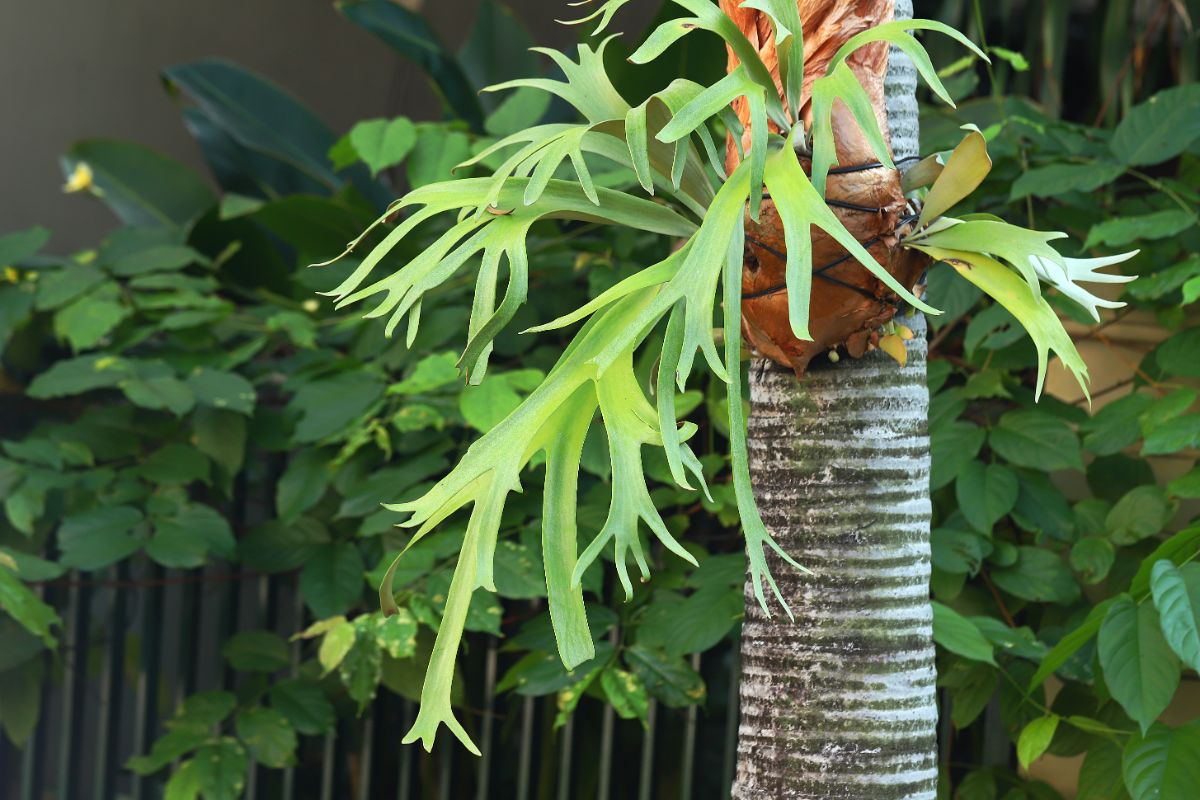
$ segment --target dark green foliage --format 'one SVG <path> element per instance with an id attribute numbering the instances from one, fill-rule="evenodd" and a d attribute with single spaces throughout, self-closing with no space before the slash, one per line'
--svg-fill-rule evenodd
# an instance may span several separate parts
<path id="1" fill-rule="evenodd" d="M 219 797 L 238 793 L 248 758 L 275 768 L 291 763 L 299 735 L 322 735 L 384 688 L 416 697 L 465 529 L 453 521 L 412 547 L 393 578 L 401 613 L 383 620 L 373 591 L 408 538 L 382 503 L 416 498 L 552 366 L 567 338 L 499 336 L 484 384 L 465 390 L 454 368 L 471 312 L 470 285 L 452 282 L 431 299 L 411 348 L 312 297 L 339 284 L 349 269 L 301 267 L 339 251 L 375 218 L 393 192 L 373 175 L 402 167 L 413 187 L 428 183 L 493 139 L 532 125 L 548 110 L 523 95 L 475 97 L 482 84 L 530 73 L 496 38 L 476 33 L 464 53 L 449 54 L 400 6 L 383 0 L 345 4 L 344 13 L 428 68 L 455 123 L 370 120 L 340 138 L 274 86 L 231 65 L 211 62 L 173 67 L 166 75 L 191 103 L 183 112 L 224 194 L 215 198 L 198 175 L 135 144 L 90 139 L 68 151 L 68 171 L 84 160 L 123 227 L 91 251 L 63 258 L 39 253 L 47 234 L 39 229 L 0 236 L 0 379 L 15 411 L 0 419 L 0 637 L 0 723 L 13 741 L 29 737 L 60 621 L 29 587 L 75 570 L 90 572 L 135 559 L 183 569 L 221 561 L 261 573 L 296 573 L 314 624 L 300 635 L 302 667 L 289 677 L 285 642 L 267 631 L 243 633 L 222 643 L 230 667 L 272 679 L 249 692 L 193 694 L 166 724 L 166 734 L 128 767 L 149 774 L 182 758 L 171 787 Z M 1055 98 L 1056 66 L 1043 69 L 1036 55 L 1066 46 L 1058 16 L 1030 26 L 1029 73 L 993 46 L 997 97 L 964 100 L 954 120 L 932 111 L 925 122 L 926 153 L 954 147 L 967 120 L 985 130 L 997 166 L 976 196 L 975 209 L 1088 241 L 1089 257 L 1140 246 L 1121 299 L 1156 316 L 1166 338 L 1143 357 L 1129 385 L 1097 389 L 1095 410 L 1046 397 L 1034 407 L 1037 355 L 1006 314 L 942 265 L 931 271 L 929 301 L 942 310 L 930 362 L 935 520 L 933 557 L 940 675 L 958 731 L 951 772 L 959 797 L 1054 797 L 1050 789 L 1004 768 L 970 769 L 989 700 L 998 693 L 1008 731 L 1023 756 L 1086 752 L 1080 796 L 1104 797 L 1122 777 L 1134 799 L 1196 785 L 1197 722 L 1172 728 L 1153 721 L 1183 669 L 1197 669 L 1200 528 L 1190 522 L 1200 490 L 1195 394 L 1184 384 L 1199 374 L 1198 149 L 1194 126 L 1197 85 L 1183 85 L 1153 103 L 1129 89 L 1107 105 L 1102 129 L 1061 120 L 1051 110 L 1090 122 L 1105 97 Z M 644 717 L 651 696 L 669 707 L 705 702 L 705 685 L 686 657 L 736 635 L 745 573 L 726 461 L 724 387 L 712 381 L 676 398 L 676 412 L 701 426 L 693 441 L 714 497 L 675 488 L 665 458 L 646 460 L 651 498 L 700 566 L 665 558 L 631 600 L 596 568 L 582 576 L 595 658 L 567 672 L 558 655 L 548 612 L 510 619 L 546 593 L 540 553 L 541 480 L 532 480 L 506 514 L 496 555 L 496 597 L 478 592 L 466 614 L 469 637 L 503 632 L 510 660 L 499 688 L 523 695 L 558 694 L 564 720 L 583 696 L 612 703 L 621 716 Z M 557 317 L 667 254 L 661 236 L 544 221 L 530 235 L 531 325 Z M 602 437 L 585 443 L 578 515 L 583 546 L 602 528 L 607 508 L 608 457 Z M 967 99 L 987 73 L 979 62 L 944 77 L 951 94 Z M 1049 709 L 1041 685 L 1053 673 L 1066 685 Z M 446 231 L 433 225 L 418 234 L 408 258 Z M 1126 53 L 1119 46 L 1097 72 L 1112 76 Z M 1067 318 L 1081 312 L 1069 299 L 1051 298 Z M 636 378 L 647 385 L 656 365 L 640 363 Z M 1155 473 L 1147 459 L 1164 456 L 1174 467 Z M 623 637 L 613 646 L 605 637 L 619 620 Z M 1020 98 L 1037 94 L 1050 112 Z"/>

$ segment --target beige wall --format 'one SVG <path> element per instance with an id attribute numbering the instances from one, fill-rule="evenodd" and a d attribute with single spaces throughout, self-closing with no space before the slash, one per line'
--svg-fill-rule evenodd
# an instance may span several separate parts
<path id="1" fill-rule="evenodd" d="M 400 113 L 426 118 L 437 113 L 422 72 L 336 13 L 329 0 L 0 0 L 0 234 L 41 223 L 54 231 L 51 249 L 60 253 L 91 244 L 113 224 L 110 214 L 94 199 L 62 195 L 58 156 L 74 139 L 95 136 L 125 138 L 149 145 L 198 168 L 200 155 L 181 124 L 176 105 L 164 93 L 157 74 L 161 67 L 209 56 L 225 57 L 265 75 L 308 104 L 339 133 L 361 118 Z M 560 0 L 515 0 L 509 3 L 530 25 L 538 42 L 561 45 L 574 36 L 552 22 L 566 7 Z M 424 5 L 447 41 L 463 40 L 479 0 L 431 0 Z"/>

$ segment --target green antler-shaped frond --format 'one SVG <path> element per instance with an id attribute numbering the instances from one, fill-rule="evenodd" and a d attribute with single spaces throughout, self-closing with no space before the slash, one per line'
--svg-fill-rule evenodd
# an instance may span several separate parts
<path id="1" fill-rule="evenodd" d="M 808 329 L 809 306 L 813 271 L 811 226 L 816 225 L 836 240 L 864 267 L 911 305 L 931 314 L 941 313 L 918 298 L 893 277 L 847 230 L 838 218 L 828 207 L 803 169 L 793 148 L 785 146 L 775 151 L 767 161 L 765 180 L 784 224 L 787 259 L 785 267 L 785 279 L 788 291 L 789 319 L 794 334 L 801 339 L 811 339 Z"/>
<path id="2" fill-rule="evenodd" d="M 772 76 L 753 45 L 730 18 L 726 15 L 710 0 L 671 0 L 677 5 L 692 13 L 694 16 L 668 20 L 655 29 L 629 59 L 633 64 L 645 64 L 655 59 L 682 37 L 696 30 L 705 30 L 719 35 L 736 55 L 750 80 L 763 90 L 768 117 L 782 130 L 791 128 L 791 122 L 785 112 Z"/>
<path id="3" fill-rule="evenodd" d="M 547 55 L 562 71 L 566 79 L 562 81 L 545 78 L 530 78 L 516 79 L 487 87 L 485 91 L 497 91 L 520 88 L 535 88 L 548 92 L 565 100 L 578 110 L 587 121 L 594 123 L 623 118 L 630 107 L 611 82 L 603 66 L 603 51 L 613 37 L 609 36 L 594 49 L 584 43 L 578 46 L 578 61 L 573 61 L 561 52 L 548 48 L 534 47 L 531 51 Z"/>
<path id="4" fill-rule="evenodd" d="M 894 168 L 889 149 L 881 131 L 868 95 L 846 63 L 847 57 L 860 47 L 875 42 L 894 44 L 910 56 L 920 75 L 938 96 L 953 107 L 953 102 L 938 76 L 925 49 L 908 31 L 919 29 L 938 31 L 954 38 L 986 61 L 988 57 L 969 39 L 943 23 L 927 20 L 900 20 L 880 25 L 856 35 L 840 48 L 830 63 L 826 75 L 814 81 L 812 87 L 812 169 L 813 183 L 823 196 L 829 169 L 837 163 L 832 127 L 832 113 L 834 100 L 841 100 L 851 112 L 879 161 L 889 168 Z"/>
<path id="5" fill-rule="evenodd" d="M 597 25 L 590 35 L 596 36 L 603 32 L 608 27 L 617 11 L 626 5 L 631 0 L 606 0 L 589 13 L 582 17 L 569 20 L 557 20 L 560 24 L 569 25 L 582 25 L 598 19 Z M 584 7 L 592 4 L 596 0 L 580 0 L 567 4 L 572 7 Z"/>
<path id="6" fill-rule="evenodd" d="M 469 328 L 470 338 L 461 363 L 470 368 L 473 381 L 481 380 L 490 342 L 508 323 L 527 297 L 528 267 L 525 242 L 530 226 L 539 219 L 572 219 L 619 225 L 672 236 L 686 236 L 695 229 L 694 224 L 664 205 L 606 188 L 593 189 L 596 203 L 579 184 L 558 180 L 547 180 L 535 203 L 523 205 L 531 178 L 510 178 L 495 195 L 496 212 L 471 213 L 451 226 L 434 243 L 394 273 L 362 288 L 369 275 L 418 225 L 450 210 L 474 210 L 494 193 L 491 178 L 473 178 L 434 184 L 418 189 L 394 206 L 392 213 L 414 205 L 420 209 L 390 232 L 340 285 L 326 294 L 337 298 L 339 307 L 382 294 L 383 298 L 366 316 L 375 318 L 390 315 L 386 328 L 389 335 L 405 317 L 409 317 L 408 342 L 413 341 L 419 326 L 421 302 L 427 292 L 440 286 L 475 256 L 483 258 Z M 508 287 L 501 303 L 495 307 L 496 288 L 501 260 L 508 264 Z"/>

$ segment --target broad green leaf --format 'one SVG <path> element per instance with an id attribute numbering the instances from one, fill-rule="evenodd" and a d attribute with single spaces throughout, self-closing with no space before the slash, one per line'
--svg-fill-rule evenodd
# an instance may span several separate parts
<path id="1" fill-rule="evenodd" d="M 1019 489 L 1017 478 L 1011 471 L 999 464 L 985 465 L 978 461 L 971 461 L 958 474 L 956 481 L 956 496 L 960 510 L 975 529 L 984 533 L 990 533 L 992 526 L 1009 512 L 1016 503 Z"/>
<path id="2" fill-rule="evenodd" d="M 930 480 L 930 490 L 935 490 L 950 483 L 976 456 L 987 438 L 987 432 L 973 423 L 962 421 L 956 421 L 939 427 L 931 435 L 930 447 L 932 462 Z"/>
<path id="3" fill-rule="evenodd" d="M 623 670 L 610 668 L 603 670 L 600 676 L 601 684 L 606 698 L 621 719 L 638 719 L 646 727 L 649 701 L 646 689 L 636 674 Z"/>
<path id="4" fill-rule="evenodd" d="M 1200 359 L 1195 358 L 1200 342 L 1200 326 L 1185 329 L 1173 335 L 1157 347 L 1152 355 L 1157 365 L 1168 374 L 1179 377 L 1200 377 Z"/>
<path id="5" fill-rule="evenodd" d="M 1075 191 L 1090 192 L 1109 184 L 1125 173 L 1125 166 L 1118 164 L 1100 162 L 1096 163 L 1055 163 L 1031 169 L 1018 176 L 1011 186 L 1009 201 L 1019 200 L 1030 196 L 1042 198 L 1053 197 Z"/>
<path id="6" fill-rule="evenodd" d="M 218 59 L 207 59 L 170 67 L 163 71 L 164 79 L 180 89 L 196 102 L 205 114 L 240 145 L 254 152 L 282 161 L 328 189 L 340 185 L 341 181 L 334 172 L 327 156 L 336 138 L 330 129 L 311 111 L 270 81 L 232 64 Z"/>
<path id="7" fill-rule="evenodd" d="M 1083 246 L 1085 250 L 1101 245 L 1117 247 L 1141 240 L 1156 240 L 1175 236 L 1193 226 L 1197 220 L 1197 214 L 1179 209 L 1172 209 L 1131 217 L 1119 217 L 1096 224 L 1089 231 Z"/>
<path id="8" fill-rule="evenodd" d="M 1182 566 L 1200 555 L 1200 525 L 1192 525 L 1174 534 L 1160 545 L 1148 556 L 1143 559 L 1130 585 L 1129 591 L 1139 602 L 1149 595 L 1153 567 L 1161 560 L 1168 559 L 1177 566 Z"/>
<path id="9" fill-rule="evenodd" d="M 1068 633 L 1053 646 L 1045 656 L 1029 683 L 1027 691 L 1031 692 L 1038 688 L 1044 681 L 1066 663 L 1071 657 L 1096 636 L 1109 610 L 1118 598 L 1110 598 L 1093 607 L 1084 620 L 1078 627 Z"/>
<path id="10" fill-rule="evenodd" d="M 236 719 L 236 730 L 239 738 L 249 750 L 251 756 L 259 763 L 272 768 L 282 768 L 294 762 L 294 752 L 297 746 L 296 731 L 285 716 L 277 710 L 259 706 L 239 713 Z"/>
<path id="11" fill-rule="evenodd" d="M 98 292 L 80 298 L 58 310 L 54 317 L 54 329 L 57 336 L 67 341 L 75 352 L 92 348 L 99 344 L 123 321 L 132 314 L 132 309 L 117 299 L 117 291 Z"/>
<path id="12" fill-rule="evenodd" d="M 257 399 L 256 391 L 250 382 L 237 373 L 201 367 L 190 372 L 185 382 L 195 397 L 198 404 L 220 409 L 228 409 L 247 415 L 251 414 Z"/>
<path id="13" fill-rule="evenodd" d="M 1085 423 L 1081 426 L 1084 447 L 1097 455 L 1110 455 L 1121 451 L 1133 444 L 1140 438 L 1139 418 L 1152 403 L 1152 398 L 1149 394 L 1135 393 L 1109 403 L 1100 409 Z"/>
<path id="14" fill-rule="evenodd" d="M 245 746 L 230 737 L 223 737 L 217 742 L 200 747 L 195 753 L 191 762 L 194 766 L 196 783 L 200 796 L 207 800 L 234 800 L 242 795 L 248 764 Z"/>
<path id="15" fill-rule="evenodd" d="M 1083 469 L 1078 438 L 1066 422 L 1050 413 L 1034 409 L 1022 409 L 1006 413 L 989 435 L 989 444 L 993 450 L 1012 464 L 1045 471 L 1064 469 Z"/>
<path id="16" fill-rule="evenodd" d="M 387 616 L 379 615 L 372 617 L 375 626 L 373 632 L 377 645 L 393 659 L 407 658 L 416 651 L 417 620 L 405 609 L 400 609 L 395 613 Z"/>
<path id="17" fill-rule="evenodd" d="M 50 239 L 50 231 L 45 228 L 38 226 L 27 230 L 0 235 L 0 267 L 16 265 L 37 254 Z"/>
<path id="18" fill-rule="evenodd" d="M 1076 800 L 1130 800 L 1128 793 L 1125 789 L 1122 774 L 1122 752 L 1118 744 L 1092 738 L 1080 769 Z"/>
<path id="19" fill-rule="evenodd" d="M 1200 566 L 1192 563 L 1178 569 L 1170 560 L 1161 560 L 1153 566 L 1151 577 L 1151 587 L 1155 605 L 1159 612 L 1163 633 L 1171 647 L 1184 663 L 1193 670 L 1200 671 Z"/>
<path id="20" fill-rule="evenodd" d="M 1158 723 L 1141 734 L 1135 733 L 1126 744 L 1123 760 L 1123 772 L 1125 783 L 1133 800 L 1170 800 L 1192 796 L 1200 782 L 1200 720 L 1195 720 L 1174 729 Z"/>
<path id="21" fill-rule="evenodd" d="M 1116 557 L 1115 547 L 1110 540 L 1097 536 L 1087 536 L 1079 539 L 1072 546 L 1070 553 L 1070 562 L 1073 569 L 1080 573 L 1085 583 L 1093 585 L 1103 581 L 1112 567 Z"/>
<path id="22" fill-rule="evenodd" d="M 381 119 L 369 120 L 357 123 L 349 133 L 349 142 L 374 175 L 385 169 L 401 162 L 410 153 L 417 141 L 417 127 L 405 117 L 398 117 L 391 120 Z"/>
<path id="23" fill-rule="evenodd" d="M 1159 92 L 1145 102 L 1132 108 L 1116 129 L 1110 143 L 1113 153 L 1127 165 L 1151 165 L 1172 159 L 1188 148 L 1200 135 L 1200 85 L 1187 84 Z"/>
<path id="24" fill-rule="evenodd" d="M 357 636 L 356 626 L 343 617 L 339 616 L 316 623 L 322 626 L 322 639 L 318 652 L 318 659 L 324 674 L 328 674 L 337 668 L 355 643 Z M 312 635 L 314 625 L 302 635 L 308 636 Z"/>
<path id="25" fill-rule="evenodd" d="M 135 143 L 105 139 L 87 139 L 72 145 L 62 157 L 63 171 L 68 175 L 83 163 L 92 171 L 95 186 L 101 193 L 101 198 L 123 222 L 140 225 L 186 226 L 215 204 L 215 198 L 207 184 L 191 170 L 170 158 Z"/>
<path id="26" fill-rule="evenodd" d="M 677 656 L 706 651 L 720 642 L 738 622 L 742 614 L 743 602 L 740 591 L 723 588 L 713 588 L 696 592 L 685 598 L 674 597 L 669 600 L 659 592 L 638 623 L 636 641 L 640 644 L 663 649 L 668 655 Z"/>
<path id="27" fill-rule="evenodd" d="M 1138 722 L 1144 734 L 1173 698 L 1180 677 L 1180 663 L 1163 636 L 1157 609 L 1150 603 L 1137 604 L 1127 596 L 1118 599 L 1109 609 L 1100 628 L 1098 642 L 1099 659 L 1109 691 L 1134 721 Z"/>
<path id="28" fill-rule="evenodd" d="M 934 641 L 947 650 L 970 660 L 983 662 L 995 665 L 993 644 L 988 640 L 974 623 L 954 610 L 937 601 L 933 601 L 933 633 Z"/>
<path id="29" fill-rule="evenodd" d="M 1069 605 L 1080 597 L 1080 589 L 1065 562 L 1054 552 L 1041 548 L 1029 546 L 1017 547 L 1018 559 L 1015 564 L 992 570 L 990 574 L 997 587 L 1014 596 L 1025 600 Z"/>
<path id="30" fill-rule="evenodd" d="M 236 553 L 236 543 L 228 521 L 214 509 L 208 506 L 191 503 L 178 509 L 168 517 L 154 519 L 154 535 L 146 544 L 146 553 L 163 566 L 185 568 L 199 566 L 204 563 L 210 555 L 225 559 L 231 559 Z"/>
<path id="31" fill-rule="evenodd" d="M 165 723 L 169 729 L 198 728 L 210 728 L 224 721 L 237 707 L 237 698 L 233 693 L 222 691 L 208 691 L 190 695 L 185 698 L 176 710 L 174 716 Z"/>
<path id="32" fill-rule="evenodd" d="M 46 647 L 54 648 L 58 645 L 52 629 L 61 625 L 61 620 L 55 610 L 44 602 L 20 580 L 18 576 L 10 566 L 0 562 L 0 607 L 29 632 L 42 640 Z"/>
<path id="33" fill-rule="evenodd" d="M 1131 490 L 1118 500 L 1106 517 L 1105 524 L 1108 536 L 1116 545 L 1123 546 L 1133 544 L 1159 533 L 1174 513 L 1174 508 L 1161 488 L 1154 486 L 1141 486 Z"/>
<path id="34" fill-rule="evenodd" d="M 236 670 L 243 671 L 272 673 L 288 666 L 289 660 L 287 645 L 279 635 L 268 631 L 242 631 L 234 634 L 221 645 L 221 656 Z"/>
<path id="35" fill-rule="evenodd" d="M 1190 414 L 1175 418 L 1154 427 L 1147 433 L 1141 452 L 1142 456 L 1170 454 L 1186 449 L 1192 449 L 1200 446 L 1200 414 Z"/>
<path id="36" fill-rule="evenodd" d="M 1057 715 L 1052 714 L 1034 720 L 1026 725 L 1022 730 L 1017 741 L 1017 750 L 1018 760 L 1021 766 L 1026 769 L 1046 752 L 1057 729 L 1060 719 Z"/>
<path id="37" fill-rule="evenodd" d="M 1087 368 L 1054 310 L 1043 297 L 1031 295 L 1027 284 L 999 262 L 978 253 L 918 247 L 934 258 L 951 264 L 960 275 L 978 286 L 987 294 L 1000 303 L 1021 322 L 1033 341 L 1038 353 L 1038 375 L 1035 396 L 1040 397 L 1045 378 L 1048 354 L 1052 349 L 1087 392 Z"/>
<path id="38" fill-rule="evenodd" d="M 338 666 L 338 675 L 352 700 L 356 702 L 361 713 L 374 697 L 382 675 L 382 658 L 383 652 L 374 638 L 360 634 L 354 641 L 352 646 Z"/>
<path id="39" fill-rule="evenodd" d="M 276 485 L 275 502 L 276 512 L 280 519 L 286 523 L 294 522 L 299 516 L 318 503 L 329 485 L 330 475 L 328 454 L 316 449 L 307 449 L 294 454 Z"/>
<path id="40" fill-rule="evenodd" d="M 143 518 L 140 510 L 130 506 L 113 506 L 97 508 L 66 517 L 58 529 L 58 545 L 62 553 L 59 561 L 65 566 L 91 571 L 107 566 L 129 556 L 141 546 L 141 541 L 131 535 Z"/>
<path id="41" fill-rule="evenodd" d="M 364 567 L 358 548 L 351 542 L 334 542 L 319 547 L 301 572 L 299 585 L 306 603 L 316 616 L 323 618 L 341 614 L 360 602 L 363 591 L 362 586 Z"/>
<path id="42" fill-rule="evenodd" d="M 415 188 L 449 180 L 455 167 L 466 159 L 470 152 L 470 141 L 466 135 L 459 131 L 446 131 L 440 127 L 430 126 L 420 130 L 407 163 L 407 177 L 410 185 Z"/>
<path id="43" fill-rule="evenodd" d="M 149 754 L 131 757 L 124 766 L 138 775 L 148 775 L 158 771 L 205 743 L 211 738 L 211 731 L 206 728 L 198 726 L 196 727 L 186 727 L 170 730 L 154 741 Z"/>
<path id="44" fill-rule="evenodd" d="M 268 692 L 271 707 L 283 714 L 297 732 L 306 735 L 318 735 L 331 731 L 336 721 L 335 710 L 318 683 L 299 679 L 288 679 L 283 681 L 273 683 Z"/>
<path id="45" fill-rule="evenodd" d="M 398 52 L 424 69 L 434 84 L 438 95 L 446 111 L 463 120 L 476 130 L 482 130 L 483 115 L 478 99 L 460 63 L 420 14 L 388 0 L 351 0 L 338 5 L 338 10 L 351 21 L 371 32 Z"/>
<path id="46" fill-rule="evenodd" d="M 702 679 L 683 658 L 667 656 L 663 651 L 636 645 L 625 651 L 626 663 L 645 687 L 649 694 L 673 709 L 704 703 L 707 690 Z"/>
<path id="47" fill-rule="evenodd" d="M 366 371 L 346 371 L 329 378 L 308 383 L 301 387 L 290 400 L 288 408 L 299 416 L 293 439 L 300 443 L 316 442 L 340 432 L 365 412 L 383 395 L 384 385 L 380 379 Z"/>

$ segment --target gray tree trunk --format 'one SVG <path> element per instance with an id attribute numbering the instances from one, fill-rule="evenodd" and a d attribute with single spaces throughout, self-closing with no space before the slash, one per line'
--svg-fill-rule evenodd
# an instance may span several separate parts
<path id="1" fill-rule="evenodd" d="M 778 613 L 766 617 L 747 586 L 742 642 L 741 718 L 734 797 L 746 800 L 801 798 L 876 800 L 935 798 L 937 781 L 935 664 L 929 596 L 930 533 L 928 402 L 924 319 L 905 320 L 917 335 L 908 345 L 908 366 L 901 368 L 881 351 L 815 368 L 802 380 L 768 361 L 756 361 L 751 368 L 750 461 L 756 497 L 767 527 L 786 551 L 817 574 L 804 576 L 775 559 L 772 569 L 797 618 L 793 625 Z M 918 154 L 915 72 L 910 61 L 893 48 L 886 92 L 893 149 L 897 158 Z M 897 17 L 911 17 L 911 0 L 897 0 Z"/>

